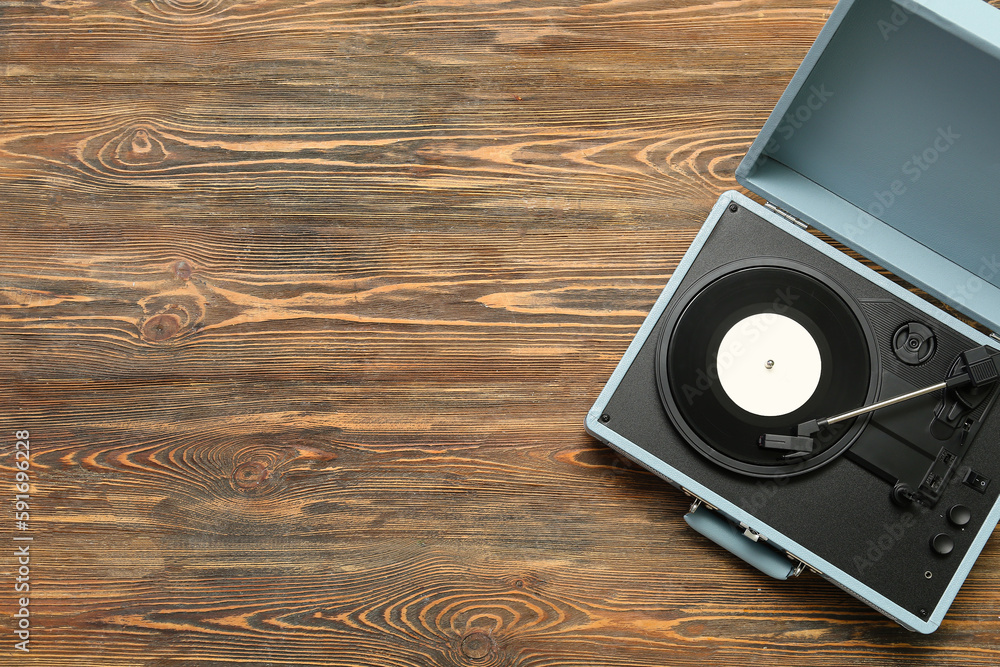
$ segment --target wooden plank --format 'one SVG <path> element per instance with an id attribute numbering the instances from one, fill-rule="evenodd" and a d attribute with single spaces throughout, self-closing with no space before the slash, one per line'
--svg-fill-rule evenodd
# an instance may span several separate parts
<path id="1" fill-rule="evenodd" d="M 832 0 L 546 2 L 402 1 L 51 0 L 0 3 L 0 188 L 0 356 L 7 374 L 0 393 L 0 480 L 11 506 L 0 526 L 0 663 L 15 665 L 425 665 L 551 666 L 992 664 L 999 654 L 1000 552 L 989 544 L 940 631 L 931 637 L 911 635 L 814 575 L 787 584 L 768 580 L 687 530 L 680 518 L 688 500 L 586 436 L 582 419 L 718 195 L 735 184 L 733 171 L 831 10 Z M 30 537 L 30 654 L 16 650 L 17 537 Z M 30 518 L 20 531 L 13 512 L 17 431 L 30 430 Z"/>

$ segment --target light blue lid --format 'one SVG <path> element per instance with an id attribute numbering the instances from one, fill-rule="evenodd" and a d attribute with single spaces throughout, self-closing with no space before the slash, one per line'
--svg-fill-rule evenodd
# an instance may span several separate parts
<path id="1" fill-rule="evenodd" d="M 736 172 L 739 183 L 994 330 L 1000 330 L 1000 11 L 981 0 L 841 0 Z"/>

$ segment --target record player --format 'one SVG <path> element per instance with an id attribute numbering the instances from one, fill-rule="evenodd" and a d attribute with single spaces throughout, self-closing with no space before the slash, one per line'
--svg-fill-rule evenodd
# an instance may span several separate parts
<path id="1" fill-rule="evenodd" d="M 996 185 L 1000 176 L 1000 11 L 981 0 L 841 0 L 736 172 L 738 182 L 769 201 L 765 207 L 735 191 L 722 195 L 589 413 L 585 424 L 589 433 L 694 497 L 686 520 L 692 527 L 769 575 L 785 580 L 808 567 L 907 628 L 929 634 L 941 621 L 1000 518 L 1000 338 L 987 332 L 1000 330 L 1000 224 Z M 823 241 L 808 228 L 819 230 L 927 292 L 980 326 L 972 327 Z"/>

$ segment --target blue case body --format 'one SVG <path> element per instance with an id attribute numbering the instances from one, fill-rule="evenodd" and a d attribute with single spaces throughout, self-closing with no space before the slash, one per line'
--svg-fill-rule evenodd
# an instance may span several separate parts
<path id="1" fill-rule="evenodd" d="M 1000 179 L 1000 135 L 991 128 L 1000 99 L 1000 11 L 979 0 L 841 0 L 736 173 L 739 182 L 781 208 L 914 283 L 994 331 L 1000 326 L 1000 264 L 1000 219 L 989 205 L 1000 198 L 994 186 Z M 995 503 L 935 608 L 923 619 L 747 512 L 744 508 L 626 438 L 601 421 L 601 416 L 727 207 L 735 203 L 877 285 L 934 320 L 983 345 L 999 346 L 994 341 L 738 192 L 729 191 L 720 198 L 586 418 L 587 432 L 705 503 L 734 525 L 745 524 L 764 539 L 742 543 L 711 522 L 687 522 L 764 571 L 775 571 L 772 553 L 760 558 L 759 548 L 789 555 L 910 630 L 930 634 L 939 625 L 1000 518 L 1000 502 Z"/>

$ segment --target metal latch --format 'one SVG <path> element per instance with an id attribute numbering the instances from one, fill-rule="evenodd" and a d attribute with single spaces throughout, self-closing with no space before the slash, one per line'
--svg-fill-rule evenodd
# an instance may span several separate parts
<path id="1" fill-rule="evenodd" d="M 754 542 L 757 542 L 761 540 L 767 541 L 767 537 L 763 536 L 758 532 L 750 527 L 746 524 L 741 522 L 739 526 L 743 531 L 743 535 Z"/>

